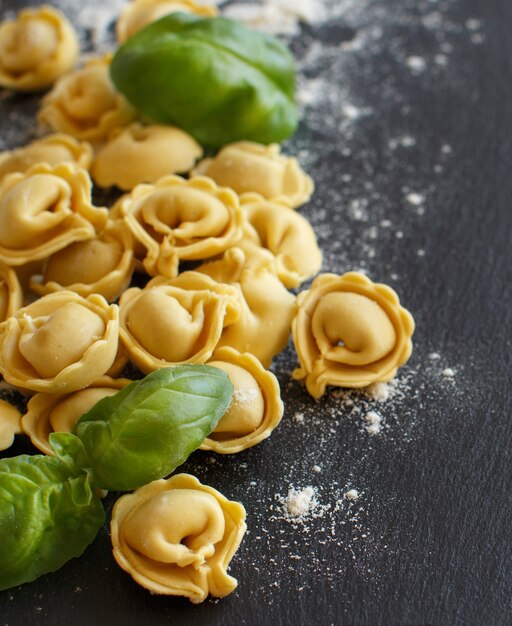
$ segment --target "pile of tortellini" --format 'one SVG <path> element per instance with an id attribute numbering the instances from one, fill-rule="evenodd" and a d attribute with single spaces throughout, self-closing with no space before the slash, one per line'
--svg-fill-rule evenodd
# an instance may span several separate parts
<path id="1" fill-rule="evenodd" d="M 16 21 L 0 24 L 0 86 L 27 91 L 55 85 L 44 96 L 37 118 L 48 134 L 27 145 L 0 154 L 0 371 L 6 382 L 30 396 L 24 417 L 4 401 L 0 407 L 0 448 L 8 448 L 17 432 L 25 432 L 40 451 L 51 454 L 48 438 L 53 431 L 71 431 L 79 417 L 100 399 L 115 393 L 131 381 L 120 377 L 129 359 L 142 373 L 180 364 L 206 363 L 225 370 L 235 387 L 232 405 L 201 449 L 233 454 L 265 440 L 281 420 L 283 409 L 278 382 L 269 370 L 273 357 L 286 347 L 291 332 L 301 366 L 292 373 L 318 399 L 329 385 L 359 387 L 392 379 L 411 354 L 414 322 L 392 289 L 357 273 L 319 275 L 297 298 L 292 291 L 319 272 L 323 259 L 312 227 L 296 209 L 309 200 L 314 184 L 295 159 L 281 154 L 280 146 L 243 142 L 227 145 L 211 158 L 203 158 L 203 148 L 181 129 L 146 123 L 114 87 L 109 77 L 109 56 L 90 60 L 73 71 L 79 48 L 72 26 L 57 10 L 47 7 L 22 11 Z M 235 588 L 225 571 L 244 530 L 243 513 L 207 489 L 198 493 L 195 479 L 176 477 L 173 483 L 185 484 L 178 496 L 161 485 L 121 499 L 113 518 L 115 554 L 119 564 L 153 592 L 186 595 L 197 603 L 210 592 L 220 597 Z M 143 559 L 140 546 L 125 547 L 140 535 L 139 524 L 165 524 L 167 502 L 173 511 L 183 510 L 186 494 L 210 522 L 215 539 L 194 538 L 194 547 L 166 555 L 167 579 L 158 565 L 158 578 L 146 571 L 146 561 L 159 561 L 159 546 L 152 543 Z M 120 42 L 162 14 L 178 9 L 213 14 L 215 10 L 184 1 L 134 0 L 125 10 L 116 27 Z M 91 200 L 93 182 L 99 187 L 116 187 L 124 192 L 111 207 L 96 207 Z M 211 560 L 222 532 L 220 510 L 235 515 L 228 524 L 231 534 L 225 557 Z M 178 574 L 185 570 L 192 576 L 186 585 Z M 133 499 L 141 514 L 125 509 Z M 207 559 L 216 565 L 200 571 Z M 136 560 L 145 561 L 142 574 Z"/>

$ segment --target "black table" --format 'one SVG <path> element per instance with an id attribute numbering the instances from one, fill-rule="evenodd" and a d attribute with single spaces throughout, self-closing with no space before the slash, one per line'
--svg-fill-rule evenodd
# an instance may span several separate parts
<path id="1" fill-rule="evenodd" d="M 0 621 L 9 626 L 79 624 L 238 624 L 336 625 L 415 624 L 499 626 L 512 623 L 511 514 L 512 220 L 512 151 L 512 4 L 506 0 L 356 0 L 342 3 L 323 24 L 304 24 L 290 43 L 298 61 L 303 119 L 299 132 L 285 147 L 299 158 L 316 183 L 315 196 L 301 211 L 315 225 L 325 257 L 323 271 L 365 270 L 374 280 L 392 285 L 416 319 L 415 349 L 409 364 L 400 371 L 393 397 L 381 404 L 358 394 L 329 393 L 316 403 L 290 375 L 297 362 L 291 345 L 274 362 L 286 408 L 283 422 L 268 441 L 239 455 L 223 457 L 197 451 L 182 468 L 246 506 L 249 531 L 230 567 L 240 586 L 230 597 L 194 606 L 181 599 L 153 596 L 138 586 L 113 562 L 107 526 L 81 558 L 71 561 L 57 573 L 0 594 Z M 37 97 L 0 94 L 1 149 L 21 143 L 31 136 Z M 93 2 L 82 8 L 64 0 L 56 5 L 90 25 L 97 9 L 95 30 L 82 28 L 83 45 L 95 46 L 110 3 Z M 291 487 L 299 489 L 314 487 L 318 504 L 307 518 L 298 522 L 285 518 L 282 503 Z M 366 431 L 364 417 L 370 409 L 383 416 L 385 428 L 373 437 Z M 3 13 L 23 3 L 9 0 L 0 4 Z M 343 497 L 352 488 L 360 493 L 356 501 Z M 109 510 L 116 498 L 110 494 L 105 504 Z M 15 451 L 28 449 L 22 440 Z"/>

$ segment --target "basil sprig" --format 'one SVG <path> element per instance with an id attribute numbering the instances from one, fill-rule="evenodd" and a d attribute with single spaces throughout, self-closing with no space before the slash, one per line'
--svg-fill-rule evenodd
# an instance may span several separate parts
<path id="1" fill-rule="evenodd" d="M 89 471 L 83 466 L 86 456 L 83 445 L 77 437 L 64 433 L 50 435 L 50 442 L 56 453 L 56 457 L 22 455 L 0 461 L 0 590 L 34 580 L 44 573 L 55 571 L 71 558 L 79 556 L 93 540 L 105 519 L 105 514 L 100 500 L 92 488 Z"/>
<path id="2" fill-rule="evenodd" d="M 215 427 L 229 405 L 233 389 L 228 377 L 222 370 L 208 366 L 190 365 L 158 370 L 124 388 L 113 396 L 102 399 L 88 412 L 83 415 L 75 426 L 75 433 L 82 441 L 92 463 L 95 485 L 101 488 L 116 491 L 132 490 L 156 479 L 169 474 L 189 456 Z"/>
<path id="3" fill-rule="evenodd" d="M 293 57 L 288 49 L 274 37 L 250 30 L 238 22 L 223 17 L 205 18 L 190 13 L 176 12 L 163 17 L 147 26 L 125 42 L 118 50 L 111 63 L 111 77 L 118 90 L 144 115 L 156 122 L 180 126 L 205 146 L 216 147 L 238 140 L 250 140 L 262 143 L 280 142 L 294 133 L 299 121 L 294 97 L 295 85 L 295 73 Z"/>
<path id="4" fill-rule="evenodd" d="M 96 489 L 129 490 L 165 476 L 173 471 L 204 439 L 215 427 L 227 408 L 234 388 L 224 371 L 212 367 L 191 365 L 159 370 L 129 385 L 113 396 L 101 400 L 81 418 L 75 429 L 76 434 L 52 433 L 49 440 L 56 456 L 24 455 L 0 460 L 0 590 L 34 580 L 41 575 L 58 569 L 71 558 L 79 556 L 93 540 L 105 520 L 105 514 Z"/>

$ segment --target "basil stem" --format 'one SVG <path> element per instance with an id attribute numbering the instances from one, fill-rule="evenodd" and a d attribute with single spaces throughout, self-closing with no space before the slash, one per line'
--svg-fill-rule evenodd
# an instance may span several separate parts
<path id="1" fill-rule="evenodd" d="M 118 90 L 144 115 L 156 122 L 178 126 L 187 131 L 205 146 L 216 147 L 238 140 L 250 140 L 262 143 L 280 142 L 294 133 L 298 123 L 297 109 L 294 98 L 295 82 L 294 62 L 290 51 L 274 37 L 250 30 L 238 22 L 222 17 L 206 18 L 187 13 L 174 12 L 152 23 L 137 33 L 118 49 L 111 63 L 111 77 Z"/>
<path id="2" fill-rule="evenodd" d="M 177 367 L 160 369 L 129 385 L 113 396 L 102 399 L 89 411 L 82 416 L 75 427 L 75 433 L 82 441 L 90 459 L 96 487 L 118 491 L 131 490 L 169 474 L 189 456 L 215 427 L 230 403 L 233 387 L 227 375 L 219 369 L 202 365 L 187 365 Z"/>

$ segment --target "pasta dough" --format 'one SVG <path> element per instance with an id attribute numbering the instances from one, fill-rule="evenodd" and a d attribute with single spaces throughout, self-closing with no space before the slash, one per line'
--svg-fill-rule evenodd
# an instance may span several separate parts
<path id="1" fill-rule="evenodd" d="M 49 435 L 53 432 L 72 432 L 77 421 L 84 413 L 88 411 L 101 399 L 112 396 L 132 381 L 125 379 L 115 380 L 104 375 L 87 388 L 68 394 L 37 393 L 28 400 L 27 411 L 21 419 L 21 427 L 24 433 L 29 436 L 34 446 L 44 453 L 50 455 L 54 454 L 49 442 Z"/>
<path id="2" fill-rule="evenodd" d="M 244 507 L 239 503 L 230 501 L 213 488 L 203 485 L 195 478 L 187 474 L 179 474 L 168 479 L 155 481 L 117 500 L 112 512 L 111 535 L 114 556 L 118 564 L 138 583 L 153 593 L 188 597 L 192 603 L 201 603 L 210 594 L 216 597 L 225 597 L 237 587 L 237 581 L 227 574 L 227 569 L 242 539 L 246 529 Z"/>
<path id="3" fill-rule="evenodd" d="M 9 383 L 25 390 L 53 393 L 66 393 L 87 387 L 95 380 L 107 372 L 114 361 L 117 352 L 119 327 L 117 305 L 109 305 L 101 296 L 94 294 L 85 299 L 70 291 L 60 291 L 46 296 L 19 310 L 0 325 L 0 372 Z"/>
<path id="4" fill-rule="evenodd" d="M 235 453 L 255 445 L 266 439 L 280 422 L 284 410 L 280 395 L 279 385 L 274 375 L 269 371 L 264 369 L 260 362 L 252 355 L 248 353 L 242 354 L 229 346 L 217 349 L 208 365 L 221 369 L 227 373 L 234 387 L 233 399 L 230 406 L 214 430 L 200 447 L 204 450 L 211 450 L 218 453 Z"/>
<path id="5" fill-rule="evenodd" d="M 112 302 L 129 286 L 134 267 L 132 236 L 123 221 L 119 220 L 109 223 L 105 229 L 94 238 L 83 242 L 75 242 L 55 253 L 47 259 L 42 276 L 34 276 L 30 283 L 31 290 L 41 295 L 65 289 L 73 291 L 84 297 L 96 292 Z"/>
<path id="6" fill-rule="evenodd" d="M 168 14 L 178 11 L 194 13 L 199 15 L 208 16 L 216 15 L 217 12 L 215 8 L 198 4 L 192 0 L 133 0 L 124 9 L 121 14 L 116 26 L 116 32 L 118 41 L 122 43 L 127 39 L 147 25 Z"/>
<path id="7" fill-rule="evenodd" d="M 23 265 L 29 262 L 42 259 L 76 241 L 81 241 L 93 238 L 96 232 L 105 226 L 108 218 L 107 210 L 94 207 L 91 203 L 91 181 L 86 171 L 72 164 L 64 163 L 53 167 L 43 164 L 35 165 L 24 174 L 16 173 L 8 175 L 0 185 L 0 260 L 11 266 Z"/>
<path id="8" fill-rule="evenodd" d="M 146 251 L 143 264 L 147 272 L 154 276 L 161 274 L 172 278 L 177 275 L 179 260 L 201 260 L 214 257 L 236 243 L 242 236 L 242 224 L 243 218 L 237 195 L 231 190 L 219 187 L 210 179 L 199 177 L 189 181 L 177 176 L 168 176 L 161 179 L 154 185 L 139 185 L 128 195 L 120 199 L 114 208 L 115 215 L 124 218 L 136 240 L 143 246 Z"/>
<path id="9" fill-rule="evenodd" d="M 318 398 L 323 395 L 326 385 L 334 385 L 342 387 L 363 387 L 375 382 L 386 382 L 394 377 L 398 368 L 407 361 L 412 351 L 411 337 L 414 330 L 414 321 L 409 312 L 400 305 L 398 295 L 388 286 L 374 283 L 362 274 L 352 272 L 339 276 L 325 273 L 316 278 L 310 290 L 300 293 L 297 300 L 298 311 L 292 325 L 293 340 L 301 366 L 292 375 L 297 379 L 305 379 L 307 389 L 313 397 Z"/>
<path id="10" fill-rule="evenodd" d="M 300 214 L 290 210 L 287 206 L 275 201 L 266 201 L 258 194 L 244 194 L 241 199 L 242 210 L 247 221 L 244 231 L 244 237 L 238 246 L 249 251 L 253 245 L 264 247 L 274 255 L 276 262 L 276 271 L 279 278 L 287 288 L 295 288 L 318 272 L 322 263 L 322 254 L 318 246 L 315 234 L 309 222 Z"/>
<path id="11" fill-rule="evenodd" d="M 277 143 L 266 146 L 253 142 L 243 141 L 230 144 L 222 148 L 215 158 L 208 158 L 200 162 L 194 174 L 208 176 L 215 180 L 218 184 L 232 188 L 238 193 L 254 192 L 258 193 L 266 199 L 281 201 L 295 208 L 305 203 L 311 197 L 314 187 L 313 181 L 300 167 L 296 159 L 292 157 L 287 157 L 280 154 L 280 147 Z"/>
<path id="12" fill-rule="evenodd" d="M 232 286 L 219 284 L 208 277 L 194 272 L 185 272 L 174 280 L 158 279 L 150 282 L 144 289 L 132 288 L 126 291 L 120 299 L 120 310 L 121 338 L 130 359 L 145 373 L 164 367 L 187 363 L 204 363 L 209 359 L 218 343 L 224 326 L 231 324 L 240 316 L 240 305 L 236 291 Z"/>
<path id="13" fill-rule="evenodd" d="M 15 20 L 6 20 L 0 24 L 0 86 L 19 91 L 34 91 L 49 86 L 60 76 L 71 69 L 77 61 L 79 50 L 78 39 L 72 26 L 61 12 L 49 6 L 44 6 L 20 11 Z"/>
<path id="14" fill-rule="evenodd" d="M 127 125 L 135 119 L 136 112 L 122 95 L 117 92 L 109 76 L 110 56 L 91 60 L 82 68 L 63 76 L 43 99 L 38 117 L 41 122 L 56 131 L 66 133 L 81 140 L 96 141 L 105 140 L 110 132 L 115 128 Z"/>
<path id="15" fill-rule="evenodd" d="M 108 187 L 114 185 L 124 190 L 130 190 L 140 183 L 154 183 L 165 175 L 187 172 L 192 168 L 196 160 L 201 157 L 203 151 L 199 144 L 187 133 L 175 127 L 159 125 L 144 126 L 139 123 L 135 123 L 126 128 L 114 131 L 108 142 L 97 153 L 92 170 L 93 179 L 100 187 Z"/>
<path id="16" fill-rule="evenodd" d="M 6 450 L 13 444 L 15 435 L 22 433 L 20 422 L 21 418 L 21 414 L 18 409 L 3 399 L 0 399 L 0 451 Z"/>
<path id="17" fill-rule="evenodd" d="M 63 162 L 72 162 L 85 169 L 89 169 L 93 156 L 91 144 L 84 142 L 80 142 L 68 135 L 57 133 L 46 137 L 14 150 L 0 153 L 0 180 L 9 173 L 18 172 L 24 173 L 30 169 L 33 165 L 44 162 L 50 165 L 56 165 Z"/>
<path id="18" fill-rule="evenodd" d="M 236 247 L 227 251 L 220 260 L 201 265 L 197 270 L 210 276 L 220 283 L 228 283 L 237 289 L 241 306 L 240 318 L 225 328 L 218 343 L 218 347 L 230 346 L 241 352 L 248 352 L 254 355 L 265 367 L 269 367 L 274 356 L 284 349 L 288 341 L 292 320 L 295 314 L 295 296 L 286 290 L 276 274 L 274 258 L 267 250 L 256 248 L 248 252 Z"/>

